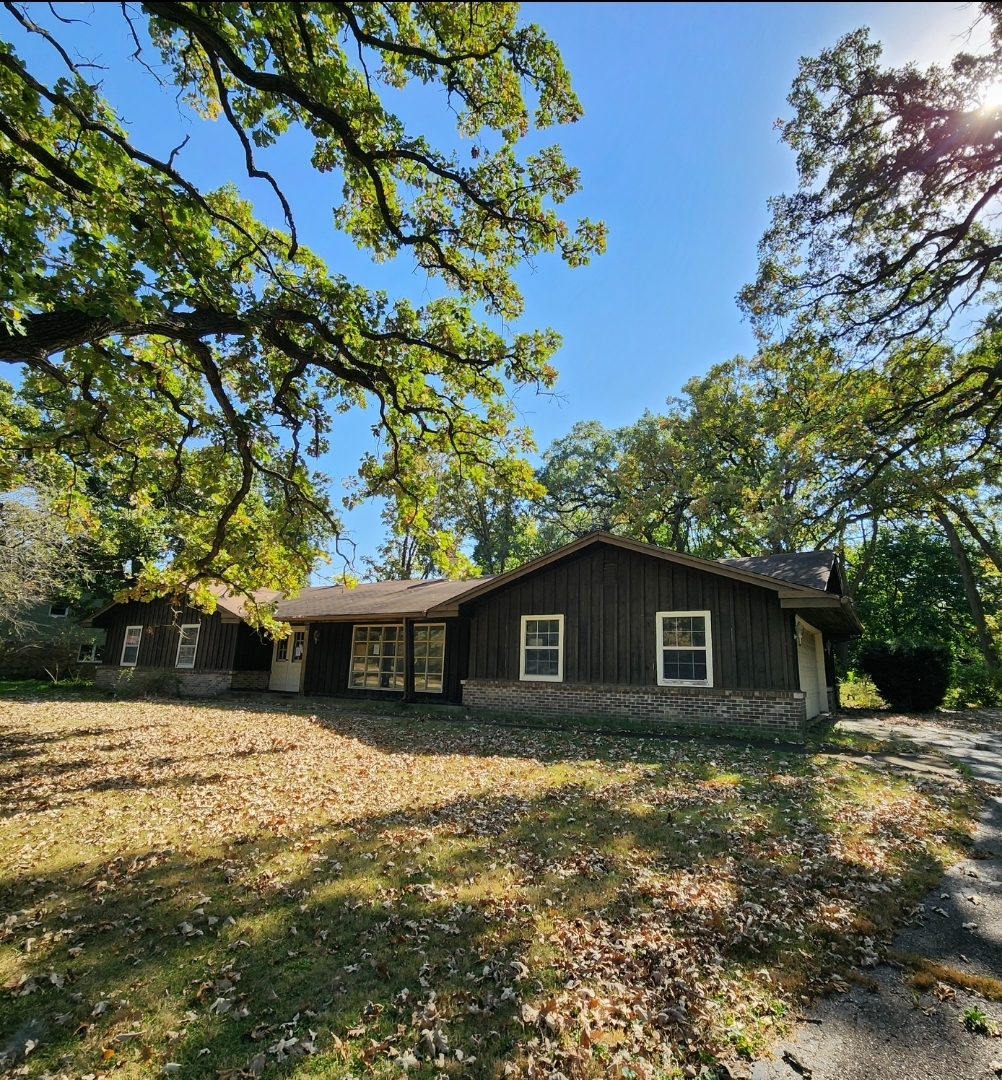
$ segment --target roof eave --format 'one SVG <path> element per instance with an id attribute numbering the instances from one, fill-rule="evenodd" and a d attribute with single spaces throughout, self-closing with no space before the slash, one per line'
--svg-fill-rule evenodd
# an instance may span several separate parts
<path id="1" fill-rule="evenodd" d="M 348 623 L 364 621 L 411 620 L 425 619 L 432 616 L 437 617 L 443 616 L 446 612 L 440 612 L 436 607 L 424 610 L 403 612 L 358 612 L 335 615 L 305 614 L 282 614 L 278 616 L 282 621 L 293 623 Z"/>

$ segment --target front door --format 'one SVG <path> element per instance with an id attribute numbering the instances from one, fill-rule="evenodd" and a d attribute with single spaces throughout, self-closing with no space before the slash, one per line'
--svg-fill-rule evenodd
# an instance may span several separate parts
<path id="1" fill-rule="evenodd" d="M 809 719 L 827 710 L 827 690 L 824 672 L 823 645 L 821 634 L 798 618 L 797 623 L 798 663 L 801 689 L 806 695 L 806 715 Z"/>
<path id="2" fill-rule="evenodd" d="M 269 686 L 270 690 L 299 693 L 301 686 L 301 676 L 303 663 L 305 656 L 306 634 L 307 630 L 306 626 L 292 626 L 289 637 L 275 641 L 271 674 Z"/>

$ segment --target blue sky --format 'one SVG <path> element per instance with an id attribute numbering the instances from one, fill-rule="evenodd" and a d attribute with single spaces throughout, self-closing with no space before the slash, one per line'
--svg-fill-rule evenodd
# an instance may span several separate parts
<path id="1" fill-rule="evenodd" d="M 541 449 L 581 419 L 597 419 L 610 427 L 630 423 L 646 409 L 656 410 L 692 376 L 752 346 L 752 337 L 735 304 L 735 292 L 755 274 L 756 244 L 767 222 L 766 198 L 794 186 L 793 154 L 780 143 L 772 123 L 789 112 L 785 100 L 800 56 L 815 54 L 852 29 L 867 24 L 892 62 L 944 60 L 962 45 L 959 36 L 977 15 L 972 5 L 948 3 L 629 4 L 529 3 L 522 17 L 540 23 L 560 45 L 586 112 L 581 123 L 545 135 L 545 141 L 558 140 L 582 172 L 585 188 L 567 207 L 567 216 L 601 218 L 609 225 L 608 253 L 588 267 L 570 271 L 555 258 L 522 270 L 527 325 L 552 326 L 564 336 L 556 397 L 521 393 L 516 400 Z M 223 125 L 192 121 L 128 54 L 133 50 L 118 5 L 58 4 L 60 13 L 88 20 L 62 36 L 90 58 L 109 65 L 104 77 L 107 96 L 124 111 L 137 141 L 163 156 L 188 133 L 192 139 L 179 160 L 189 175 L 206 188 L 233 178 L 260 206 L 261 215 L 280 223 L 269 191 L 242 178 L 235 138 Z M 303 242 L 361 283 L 422 299 L 429 290 L 404 261 L 376 267 L 331 227 L 331 207 L 338 199 L 338 180 L 311 172 L 306 139 L 289 136 L 269 157 L 293 202 Z M 371 417 L 358 413 L 338 420 L 326 469 L 339 481 L 353 471 L 361 451 L 372 445 Z M 401 95 L 402 112 L 432 135 L 448 135 L 441 94 Z M 362 553 L 371 553 L 381 538 L 377 505 L 350 513 L 345 524 Z M 57 73 L 46 46 L 12 35 L 21 54 Z M 32 4 L 34 18 L 47 25 L 55 23 L 44 5 Z"/>

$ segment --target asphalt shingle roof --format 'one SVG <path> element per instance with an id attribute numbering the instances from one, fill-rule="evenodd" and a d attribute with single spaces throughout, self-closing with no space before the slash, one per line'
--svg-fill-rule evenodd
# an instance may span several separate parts
<path id="1" fill-rule="evenodd" d="M 470 580 L 412 580 L 365 583 L 350 588 L 340 585 L 304 588 L 297 597 L 279 601 L 276 616 L 285 621 L 319 618 L 422 615 L 430 609 L 452 600 L 486 579 L 481 578 Z"/>
<path id="2" fill-rule="evenodd" d="M 830 551 L 817 551 L 813 552 L 786 553 L 755 557 L 719 559 L 719 562 L 752 572 L 781 579 L 802 586 L 826 592 L 835 560 L 835 554 Z"/>

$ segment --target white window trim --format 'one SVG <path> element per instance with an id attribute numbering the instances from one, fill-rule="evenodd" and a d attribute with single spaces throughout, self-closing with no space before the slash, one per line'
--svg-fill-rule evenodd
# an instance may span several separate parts
<path id="1" fill-rule="evenodd" d="M 122 650 L 120 661 L 120 666 L 137 666 L 139 651 L 141 650 L 142 636 L 144 629 L 144 625 L 134 625 L 125 627 Z M 129 630 L 139 630 L 139 641 L 137 648 L 136 659 L 130 663 L 125 660 L 125 651 L 128 646 Z"/>
<path id="2" fill-rule="evenodd" d="M 288 653 L 288 661 L 292 664 L 299 664 L 301 665 L 305 663 L 309 634 L 307 625 L 297 625 L 291 627 L 291 632 L 288 639 L 290 646 Z M 297 633 L 302 636 L 302 652 L 298 661 L 294 656 Z"/>
<path id="3" fill-rule="evenodd" d="M 180 668 L 183 670 L 190 670 L 194 668 L 197 655 L 197 651 L 200 632 L 200 623 L 198 624 L 182 624 L 180 628 L 179 638 L 175 662 L 175 668 Z M 180 662 L 180 656 L 181 650 L 184 644 L 184 631 L 195 629 L 195 639 L 194 643 L 191 663 L 182 665 Z"/>
<path id="4" fill-rule="evenodd" d="M 655 618 L 655 661 L 658 686 L 690 686 L 713 687 L 712 624 L 710 610 L 673 610 L 657 612 Z M 703 680 L 669 680 L 664 678 L 663 651 L 663 618 L 668 617 L 698 617 L 705 617 L 707 678 Z"/>
<path id="5" fill-rule="evenodd" d="M 363 690 L 374 690 L 382 692 L 401 693 L 404 687 L 389 687 L 356 685 L 352 680 L 354 673 L 353 669 L 355 638 L 356 629 L 363 627 L 368 628 L 378 626 L 383 628 L 396 627 L 401 631 L 401 637 L 396 641 L 406 643 L 404 639 L 405 627 L 403 623 L 395 622 L 380 623 L 369 622 L 352 624 L 351 651 L 349 657 L 348 688 L 352 690 L 356 689 Z M 406 681 L 406 675 L 404 675 L 404 684 Z"/>
<path id="6" fill-rule="evenodd" d="M 49 604 L 49 616 L 53 618 L 68 618 L 70 613 L 70 609 L 68 604 Z M 62 608 L 62 612 L 56 612 L 53 608 Z"/>
<path id="7" fill-rule="evenodd" d="M 78 652 L 77 663 L 102 663 L 96 656 L 99 646 L 97 642 L 81 642 L 78 646 Z M 80 654 L 83 650 L 87 650 L 87 655 L 82 658 Z"/>
<path id="8" fill-rule="evenodd" d="M 520 644 L 519 648 L 520 666 L 520 681 L 562 682 L 564 673 L 564 649 L 565 637 L 564 614 L 531 614 L 521 616 L 520 627 Z M 526 623 L 531 620 L 557 620 L 559 625 L 558 666 L 558 672 L 556 676 L 546 675 L 526 674 L 525 667 L 525 656 L 527 647 L 525 643 L 526 631 Z"/>

